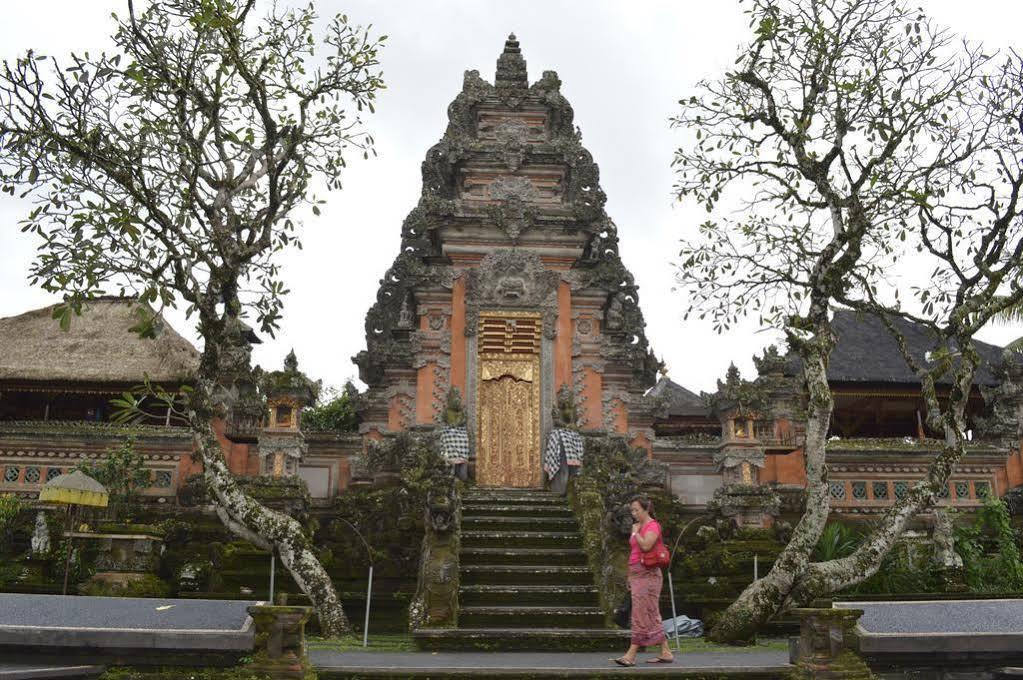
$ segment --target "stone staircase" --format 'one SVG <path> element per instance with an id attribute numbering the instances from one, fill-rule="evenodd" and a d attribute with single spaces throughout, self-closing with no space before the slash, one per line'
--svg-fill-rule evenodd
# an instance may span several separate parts
<path id="1" fill-rule="evenodd" d="M 420 629 L 412 634 L 420 649 L 564 650 L 617 650 L 627 645 L 628 632 L 607 627 L 574 515 L 564 498 L 548 492 L 530 490 L 472 489 L 463 499 L 462 508 L 458 628 Z"/>

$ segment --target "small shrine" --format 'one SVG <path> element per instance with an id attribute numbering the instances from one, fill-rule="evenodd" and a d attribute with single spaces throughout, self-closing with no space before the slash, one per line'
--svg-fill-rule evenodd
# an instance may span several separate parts
<path id="1" fill-rule="evenodd" d="M 307 451 L 305 439 L 301 429 L 301 417 L 302 409 L 314 403 L 319 390 L 319 384 L 310 380 L 305 374 L 298 370 L 298 362 L 293 350 L 284 359 L 284 370 L 265 373 L 262 380 L 266 401 L 267 414 L 257 440 L 260 474 L 274 478 L 296 476 Z"/>

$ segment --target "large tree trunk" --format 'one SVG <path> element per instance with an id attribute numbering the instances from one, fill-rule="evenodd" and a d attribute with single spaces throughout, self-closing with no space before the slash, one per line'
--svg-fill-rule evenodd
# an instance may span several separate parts
<path id="1" fill-rule="evenodd" d="M 831 410 L 831 399 L 826 380 L 819 382 L 824 375 L 807 363 L 807 381 L 812 400 L 808 415 L 806 451 L 807 461 L 808 492 L 806 508 L 789 544 L 785 547 L 768 574 L 748 587 L 726 611 L 707 637 L 715 642 L 747 641 L 771 618 L 792 607 L 806 606 L 815 598 L 823 597 L 862 582 L 876 573 L 911 519 L 931 506 L 940 490 L 946 486 L 953 469 L 965 453 L 965 399 L 959 399 L 944 414 L 945 444 L 941 452 L 932 462 L 925 477 L 913 485 L 905 497 L 886 511 L 870 534 L 849 557 L 822 562 L 811 562 L 810 557 L 829 515 L 825 453 L 827 425 Z M 817 407 L 827 405 L 827 416 L 814 409 L 815 387 L 827 391 L 827 398 L 822 391 Z M 969 377 L 959 376 L 959 382 L 969 385 L 973 375 L 971 370 Z M 933 393 L 933 383 L 925 392 Z"/>
<path id="2" fill-rule="evenodd" d="M 200 379 L 192 395 L 192 406 L 189 410 L 190 425 L 196 438 L 196 447 L 202 461 L 204 480 L 214 499 L 219 517 L 231 532 L 259 547 L 276 553 L 299 587 L 309 598 L 318 616 L 322 633 L 326 637 L 336 637 L 349 632 L 350 628 L 340 600 L 329 576 L 314 553 L 312 544 L 299 523 L 291 517 L 262 506 L 242 491 L 228 468 L 219 442 L 212 428 L 213 406 L 213 387 L 210 381 Z"/>
<path id="3" fill-rule="evenodd" d="M 731 642 L 748 640 L 774 615 L 790 601 L 790 596 L 806 566 L 824 528 L 829 514 L 829 501 L 825 455 L 826 442 L 833 402 L 826 374 L 826 363 L 833 341 L 826 326 L 816 337 L 803 343 L 804 372 L 809 396 L 804 450 L 807 485 L 806 509 L 793 532 L 792 538 L 779 555 L 767 575 L 749 585 L 727 609 L 707 636 L 714 642 Z"/>

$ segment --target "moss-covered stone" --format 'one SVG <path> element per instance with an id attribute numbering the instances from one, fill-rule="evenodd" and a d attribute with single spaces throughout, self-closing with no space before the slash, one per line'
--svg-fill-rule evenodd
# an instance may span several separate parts
<path id="1" fill-rule="evenodd" d="M 246 667 L 257 672 L 265 673 L 275 680 L 313 680 L 316 676 L 309 663 L 305 646 L 305 625 L 313 611 L 310 607 L 289 606 L 259 605 L 246 608 L 253 620 L 255 633 L 252 659 Z"/>
<path id="2" fill-rule="evenodd" d="M 77 588 L 80 595 L 118 597 L 149 597 L 160 598 L 169 596 L 171 592 L 170 585 L 153 574 L 131 574 L 121 578 L 93 579 Z"/>
<path id="3" fill-rule="evenodd" d="M 200 668 L 182 667 L 146 668 L 114 667 L 107 670 L 100 676 L 99 680 L 180 680 L 184 678 L 191 680 L 272 680 L 268 674 L 251 670 L 246 668 Z"/>

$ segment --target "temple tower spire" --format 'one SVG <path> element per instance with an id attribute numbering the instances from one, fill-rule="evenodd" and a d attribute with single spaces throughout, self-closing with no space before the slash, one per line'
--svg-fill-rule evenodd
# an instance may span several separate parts
<path id="1" fill-rule="evenodd" d="M 499 99 L 516 107 L 527 94 L 529 88 L 527 68 L 526 62 L 521 53 L 519 43 L 514 33 L 510 33 L 505 43 L 504 49 L 497 61 L 497 66 L 495 76 L 495 85 Z"/>

